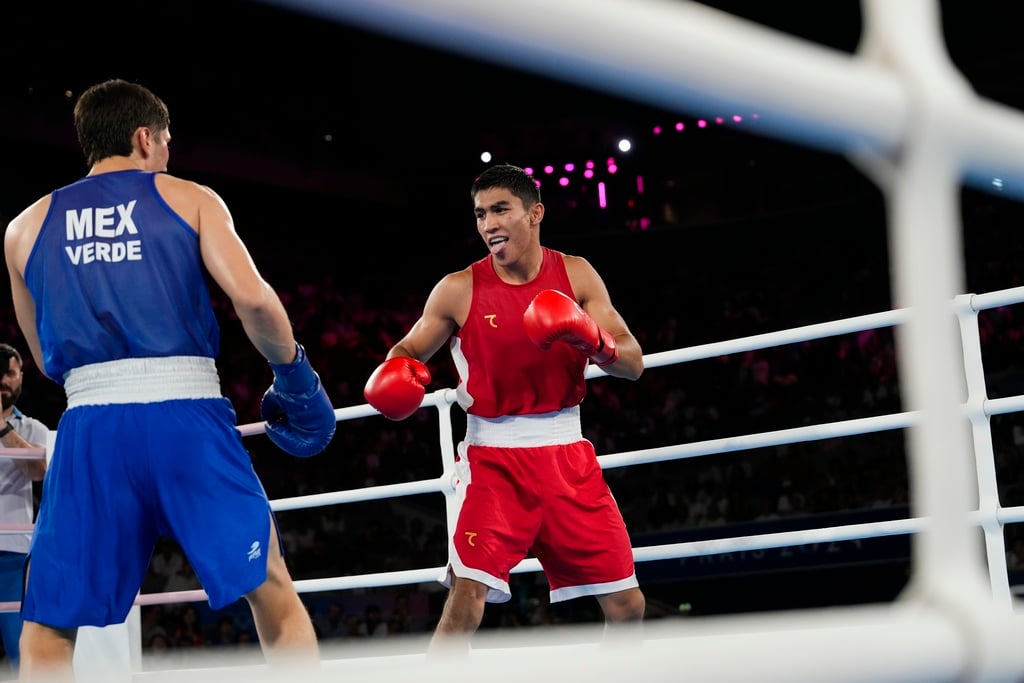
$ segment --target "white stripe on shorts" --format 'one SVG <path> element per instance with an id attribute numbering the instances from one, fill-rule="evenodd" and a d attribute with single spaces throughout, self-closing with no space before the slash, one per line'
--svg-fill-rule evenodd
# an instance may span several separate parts
<path id="1" fill-rule="evenodd" d="M 148 403 L 180 399 L 221 398 L 222 394 L 215 359 L 207 357 L 172 356 L 168 357 L 133 358 L 90 364 L 73 369 L 66 374 L 64 387 L 67 398 L 67 408 L 89 405 Z"/>
<path id="2" fill-rule="evenodd" d="M 503 447 L 533 447 L 574 443 L 583 439 L 581 428 L 579 406 L 574 406 L 560 411 L 529 415 L 515 415 L 492 418 L 468 415 L 465 443 L 472 445 Z"/>

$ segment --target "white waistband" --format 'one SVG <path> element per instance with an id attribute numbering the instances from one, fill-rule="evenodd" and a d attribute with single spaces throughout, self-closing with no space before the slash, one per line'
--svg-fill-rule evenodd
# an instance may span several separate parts
<path id="1" fill-rule="evenodd" d="M 179 399 L 222 398 L 219 378 L 214 359 L 206 357 L 173 356 L 171 357 L 133 358 L 92 364 L 73 369 L 66 374 L 64 385 L 68 408 L 86 405 L 145 403 Z"/>
<path id="2" fill-rule="evenodd" d="M 506 447 L 531 447 L 568 444 L 583 440 L 581 428 L 579 405 L 559 411 L 532 415 L 515 415 L 496 418 L 486 418 L 468 414 L 465 442 L 471 445 Z"/>

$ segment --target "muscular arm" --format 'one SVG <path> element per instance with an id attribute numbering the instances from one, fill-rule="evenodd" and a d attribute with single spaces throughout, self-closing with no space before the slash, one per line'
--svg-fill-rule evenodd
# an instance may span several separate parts
<path id="1" fill-rule="evenodd" d="M 625 321 L 612 304 L 610 296 L 604 281 L 588 261 L 580 257 L 566 256 L 565 260 L 568 274 L 575 294 L 581 307 L 590 315 L 599 326 L 613 336 L 620 357 L 613 363 L 601 367 L 609 375 L 632 380 L 638 379 L 644 370 L 643 353 L 638 341 L 630 331 Z"/>
<path id="2" fill-rule="evenodd" d="M 448 275 L 438 282 L 428 297 L 423 312 L 404 337 L 387 352 L 385 360 L 375 369 L 368 379 L 363 393 L 369 404 L 390 420 L 404 420 L 419 409 L 432 377 L 425 363 L 451 336 L 465 318 L 464 308 L 468 308 L 472 280 L 468 270 Z"/>
<path id="3" fill-rule="evenodd" d="M 386 358 L 401 357 L 412 357 L 424 363 L 436 353 L 460 327 L 466 316 L 472 292 L 472 277 L 468 269 L 449 274 L 437 283 L 427 298 L 422 315 L 414 324 L 406 335 L 388 351 Z"/>
<path id="4" fill-rule="evenodd" d="M 295 339 L 287 313 L 277 294 L 259 273 L 248 250 L 236 232 L 230 211 L 219 195 L 209 188 L 169 176 L 159 176 L 158 187 L 171 206 L 188 221 L 199 234 L 201 255 L 206 268 L 215 282 L 229 298 L 246 334 L 257 350 L 272 364 L 286 364 L 294 360 L 296 353 Z"/>
<path id="5" fill-rule="evenodd" d="M 50 196 L 47 195 L 27 208 L 8 225 L 4 237 L 5 260 L 9 276 L 16 319 L 37 367 L 45 374 L 42 351 L 36 328 L 35 315 L 35 305 L 24 279 L 24 271 L 28 257 L 50 205 Z"/>

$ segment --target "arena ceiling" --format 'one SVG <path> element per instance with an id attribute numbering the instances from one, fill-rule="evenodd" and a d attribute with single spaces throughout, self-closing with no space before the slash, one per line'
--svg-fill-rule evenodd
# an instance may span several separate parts
<path id="1" fill-rule="evenodd" d="M 175 170 L 206 176 L 281 185 L 334 197 L 382 203 L 426 198 L 455 182 L 459 189 L 480 165 L 479 151 L 491 147 L 498 160 L 511 161 L 609 143 L 606 138 L 645 127 L 666 112 L 559 81 L 419 45 L 256 0 L 182 0 L 159 4 L 111 0 L 94 3 L 9 3 L 1 10 L 0 133 L 8 161 L 24 169 L 28 179 L 42 167 L 50 167 L 47 187 L 57 174 L 70 178 L 83 170 L 69 121 L 72 98 L 90 83 L 114 76 L 142 82 L 160 94 L 171 106 Z M 941 2 L 951 56 L 981 94 L 1018 107 L 1024 102 L 1019 76 L 1023 53 L 999 2 Z M 770 3 L 754 1 L 709 0 L 705 4 L 847 53 L 855 51 L 861 30 L 860 4 L 855 0 Z M 0 210 L 20 203 L 21 196 L 4 198 Z"/>

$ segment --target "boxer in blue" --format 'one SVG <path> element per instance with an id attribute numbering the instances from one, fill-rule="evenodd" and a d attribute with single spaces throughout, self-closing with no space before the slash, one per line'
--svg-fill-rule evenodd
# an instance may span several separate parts
<path id="1" fill-rule="evenodd" d="M 204 274 L 226 293 L 250 341 L 269 364 L 274 380 L 260 404 L 270 438 L 285 452 L 304 458 L 324 451 L 335 432 L 336 419 L 331 402 L 296 338 L 281 300 L 257 270 L 224 202 L 212 189 L 166 173 L 171 135 L 166 104 L 145 87 L 115 78 L 86 89 L 76 102 L 73 122 L 90 171 L 86 176 L 37 200 L 9 224 L 3 242 L 17 320 L 39 368 L 66 390 L 67 408 L 60 420 L 29 557 L 22 611 L 21 672 L 24 679 L 70 672 L 77 626 L 122 623 L 128 614 L 160 535 L 178 541 L 207 593 L 212 609 L 220 609 L 243 596 L 249 601 L 268 663 L 319 659 L 313 626 L 287 570 L 270 504 L 240 438 L 233 405 L 222 395 L 216 365 L 220 336 Z"/>

